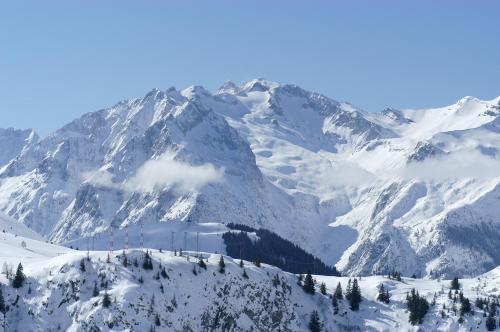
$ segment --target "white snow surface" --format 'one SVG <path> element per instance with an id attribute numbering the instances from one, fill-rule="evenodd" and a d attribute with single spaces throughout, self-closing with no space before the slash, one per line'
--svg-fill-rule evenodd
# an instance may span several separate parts
<path id="1" fill-rule="evenodd" d="M 198 266 L 195 253 L 185 253 L 180 257 L 169 251 L 151 250 L 153 270 L 145 270 L 142 266 L 145 250 L 133 249 L 112 252 L 100 251 L 65 251 L 60 246 L 51 256 L 34 260 L 30 253 L 18 252 L 18 259 L 22 261 L 27 279 L 23 287 L 15 291 L 3 278 L 2 291 L 7 304 L 12 304 L 6 316 L 7 331 L 51 331 L 55 330 L 74 331 L 147 331 L 154 327 L 158 331 L 224 331 L 306 331 L 310 316 L 314 309 L 318 312 L 325 331 L 470 331 L 486 331 L 483 312 L 474 306 L 475 298 L 500 297 L 500 272 L 498 268 L 476 278 L 460 280 L 464 296 L 470 299 L 475 315 L 465 315 L 463 324 L 458 323 L 459 315 L 453 312 L 454 302 L 448 298 L 450 280 L 431 280 L 404 278 L 400 282 L 381 276 L 361 277 L 359 283 L 363 299 L 358 312 L 351 311 L 346 299 L 339 301 L 339 314 L 334 314 L 330 297 L 339 282 L 345 291 L 349 277 L 314 276 L 317 287 L 324 281 L 328 294 L 306 294 L 297 283 L 297 276 L 265 264 L 260 267 L 244 260 L 242 269 L 238 261 L 224 255 L 225 273 L 219 273 L 220 254 L 200 253 L 208 265 L 206 270 Z M 432 304 L 421 326 L 409 325 L 405 301 L 406 295 L 413 287 Z M 379 284 L 384 284 L 392 296 L 389 305 L 376 301 Z M 106 309 L 102 304 L 105 293 L 110 296 L 111 304 Z M 41 255 L 44 249 L 33 245 L 33 251 Z M 446 308 L 444 318 L 440 312 L 444 304 Z M 124 252 L 129 265 L 123 266 Z M 167 272 L 165 277 L 160 274 L 162 267 Z M 0 257 L 0 265 L 6 261 L 4 257 Z M 248 279 L 243 277 L 243 270 L 247 273 Z M 154 323 L 158 316 L 159 326 Z M 94 286 L 98 290 L 94 296 Z M 83 263 L 85 271 L 80 268 Z"/>
<path id="2" fill-rule="evenodd" d="M 150 246 L 169 248 L 169 232 L 177 231 L 178 223 L 188 225 L 177 236 L 186 231 L 193 236 L 202 225 L 234 223 L 266 228 L 295 243 L 330 264 L 335 264 L 344 274 L 365 275 L 397 268 L 405 275 L 440 277 L 476 276 L 499 265 L 500 213 L 500 118 L 499 97 L 488 102 L 468 96 L 449 106 L 422 110 L 398 110 L 389 108 L 377 113 L 368 113 L 347 102 L 340 102 L 293 85 L 257 79 L 239 85 L 227 82 L 214 94 L 197 85 L 179 91 L 174 88 L 152 90 L 142 98 L 120 102 L 115 106 L 84 115 L 28 148 L 24 148 L 0 170 L 0 210 L 54 242 L 86 246 L 86 238 L 115 229 L 117 243 L 124 243 L 125 226 L 137 230 L 139 225 L 155 231 L 144 241 L 153 241 Z M 130 185 L 160 160 L 173 160 L 164 167 L 172 173 L 191 174 L 197 170 L 211 170 L 213 177 L 200 176 L 203 186 L 186 185 L 186 176 L 152 173 L 147 186 L 155 190 L 132 190 Z M 206 247 L 213 251 L 221 245 L 213 238 Z"/>

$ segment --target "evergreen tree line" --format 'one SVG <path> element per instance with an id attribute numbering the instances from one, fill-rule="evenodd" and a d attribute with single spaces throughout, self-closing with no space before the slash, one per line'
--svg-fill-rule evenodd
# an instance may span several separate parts
<path id="1" fill-rule="evenodd" d="M 389 273 L 388 276 L 389 279 L 400 281 L 402 280 L 401 277 L 401 273 L 397 271 L 393 271 Z"/>
<path id="2" fill-rule="evenodd" d="M 328 266 L 320 260 L 293 243 L 280 237 L 274 233 L 264 229 L 254 229 L 245 225 L 233 224 L 226 224 L 229 228 L 242 231 L 240 232 L 227 232 L 222 235 L 224 240 L 228 256 L 237 257 L 250 261 L 258 261 L 273 265 L 291 273 L 302 273 L 306 271 L 311 271 L 317 274 L 335 276 L 341 276 L 335 267 Z M 246 232 L 255 232 L 259 239 L 255 242 L 250 239 Z"/>
<path id="3" fill-rule="evenodd" d="M 490 301 L 489 299 L 485 300 L 486 299 L 479 299 L 479 297 L 476 301 L 476 305 L 480 308 L 484 310 L 484 315 L 488 317 L 486 318 L 485 322 L 485 326 L 488 331 L 492 331 L 496 329 L 497 327 L 497 318 L 496 320 L 497 312 L 498 302 L 494 299 Z"/>
<path id="4" fill-rule="evenodd" d="M 358 311 L 362 299 L 361 290 L 359 286 L 358 279 L 354 278 L 348 280 L 345 296 L 349 303 L 350 309 L 354 311 Z M 309 272 L 305 277 L 299 274 L 298 284 L 302 286 L 303 290 L 307 293 L 311 294 L 315 294 L 315 281 Z M 339 313 L 339 302 L 343 300 L 344 296 L 341 284 L 339 281 L 334 292 L 330 297 L 332 302 L 334 316 Z M 318 313 L 315 309 L 311 314 L 308 326 L 310 331 L 315 332 L 320 332 L 324 328 Z M 320 294 L 327 295 L 325 283 L 320 283 Z"/>
<path id="5" fill-rule="evenodd" d="M 26 277 L 23 271 L 23 267 L 20 262 L 17 267 L 16 272 L 12 278 L 12 287 L 18 289 L 24 286 L 25 280 L 26 282 Z M 6 302 L 3 293 L 2 284 L 0 284 L 0 313 L 2 316 L 2 323 L 3 321 L 2 327 L 4 331 L 6 331 L 7 325 L 6 317 L 7 313 L 10 309 L 10 306 Z M 17 296 L 16 301 L 12 305 L 16 305 L 19 296 Z M 31 293 L 31 288 L 27 291 Z"/>
<path id="6" fill-rule="evenodd" d="M 18 265 L 15 273 L 12 272 L 12 269 L 5 268 L 5 263 L 4 266 L 5 271 L 3 271 L 7 279 L 11 281 L 12 285 L 12 287 L 17 288 L 21 288 L 24 284 L 26 277 L 23 271 L 23 267 L 21 263 L 18 264 Z"/>

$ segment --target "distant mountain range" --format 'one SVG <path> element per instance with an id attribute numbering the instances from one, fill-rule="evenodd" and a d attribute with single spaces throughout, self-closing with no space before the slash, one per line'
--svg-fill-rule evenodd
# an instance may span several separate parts
<path id="1" fill-rule="evenodd" d="M 41 140 L 33 131 L 0 130 L 0 210 L 52 241 L 62 243 L 104 232 L 111 227 L 118 229 L 139 224 L 154 225 L 171 221 L 191 223 L 236 223 L 270 230 L 291 241 L 348 275 L 368 274 L 398 270 L 404 275 L 431 276 L 476 276 L 500 264 L 500 97 L 488 102 L 467 96 L 451 106 L 420 110 L 389 108 L 377 113 L 365 112 L 348 102 L 340 102 L 296 86 L 257 79 L 238 85 L 227 81 L 215 94 L 195 85 L 178 92 L 175 88 L 149 91 L 143 98 L 123 101 L 109 108 L 86 114 Z"/>

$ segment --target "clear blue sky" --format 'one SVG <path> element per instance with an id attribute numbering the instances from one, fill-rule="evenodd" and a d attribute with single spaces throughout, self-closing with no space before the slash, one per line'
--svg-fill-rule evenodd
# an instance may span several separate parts
<path id="1" fill-rule="evenodd" d="M 11 1 L 0 4 L 0 127 L 35 128 L 40 134 L 45 135 L 84 113 L 112 105 L 119 100 L 141 96 L 154 87 L 165 88 L 173 85 L 179 89 L 195 83 L 213 91 L 226 80 L 239 82 L 259 77 L 290 83 L 323 93 L 335 99 L 349 101 L 369 111 L 377 111 L 385 107 L 429 107 L 449 104 L 468 94 L 489 100 L 500 94 L 500 1 L 275 1 L 179 1 Z"/>

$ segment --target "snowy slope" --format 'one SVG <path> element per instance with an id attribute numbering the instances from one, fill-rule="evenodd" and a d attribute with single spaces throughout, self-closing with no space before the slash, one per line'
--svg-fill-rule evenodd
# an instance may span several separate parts
<path id="1" fill-rule="evenodd" d="M 1 212 L 0 213 L 0 230 L 4 233 L 10 233 L 16 236 L 21 236 L 24 238 L 30 238 L 36 240 L 40 240 L 42 239 L 39 234 L 30 229 L 23 224 L 16 221 L 10 217 Z"/>
<path id="2" fill-rule="evenodd" d="M 369 274 L 396 268 L 405 275 L 438 276 L 474 276 L 500 265 L 498 250 L 499 221 L 500 98 L 485 102 L 468 96 L 449 106 L 424 110 L 399 110 L 388 108 L 379 113 L 368 113 L 347 102 L 339 102 L 297 86 L 258 79 L 239 85 L 227 81 L 215 94 L 196 85 L 180 91 L 172 88 L 163 91 L 155 89 L 142 98 L 121 102 L 112 107 L 84 115 L 22 152 L 0 171 L 0 210 L 55 242 L 85 247 L 87 238 L 99 233 L 104 239 L 113 227 L 117 242 L 124 243 L 125 226 L 135 230 L 142 224 L 156 235 L 147 238 L 151 246 L 168 248 L 170 227 L 166 222 L 185 222 L 188 234 L 196 234 L 198 226 L 232 222 L 266 228 L 296 243 L 329 264 L 334 264 L 346 274 Z"/>
<path id="3" fill-rule="evenodd" d="M 36 233 L 24 225 L 1 213 L 0 214 L 0 265 L 2 268 L 2 274 L 7 269 L 14 271 L 19 263 L 25 264 L 37 262 L 46 262 L 47 259 L 72 251 L 70 249 L 49 243 L 45 241 Z M 0 283 L 6 282 L 4 273 L 0 277 Z"/>
<path id="4" fill-rule="evenodd" d="M 219 255 L 207 255 L 207 270 L 198 267 L 196 258 L 174 257 L 172 252 L 153 252 L 153 271 L 145 271 L 142 266 L 134 267 L 133 262 L 136 258 L 142 265 L 143 255 L 139 250 L 127 251 L 130 266 L 122 266 L 122 256 L 115 254 L 111 255 L 110 263 L 106 262 L 108 253 L 104 252 L 92 252 L 87 262 L 85 253 L 67 254 L 42 262 L 28 264 L 25 269 L 30 284 L 31 294 L 26 287 L 19 291 L 21 298 L 7 316 L 9 328 L 15 330 L 63 329 L 69 331 L 88 331 L 98 328 L 132 331 L 148 331 L 153 325 L 159 331 L 200 331 L 205 330 L 220 331 L 224 330 L 239 331 L 255 330 L 260 331 L 304 331 L 307 327 L 308 318 L 311 309 L 319 310 L 328 318 L 324 326 L 333 331 L 336 326 L 330 314 L 329 300 L 324 296 L 308 296 L 296 285 L 296 277 L 266 265 L 259 268 L 246 261 L 244 268 L 249 278 L 245 279 L 239 264 L 226 256 L 225 274 L 218 271 Z M 14 301 L 16 295 L 11 288 L 3 287 L 8 302 Z M 112 302 L 109 308 L 102 308 L 102 299 L 105 292 L 110 295 Z M 279 285 L 273 286 L 272 279 L 277 275 L 279 279 Z M 165 268 L 167 276 L 160 276 L 160 265 Z M 99 294 L 93 297 L 94 282 L 96 282 Z M 86 272 L 80 271 L 80 262 L 83 258 Z M 159 326 L 155 325 L 155 316 L 158 316 Z M 196 267 L 196 276 L 192 271 Z"/>
<path id="5" fill-rule="evenodd" d="M 265 264 L 258 267 L 247 261 L 241 269 L 238 261 L 225 256 L 225 272 L 220 274 L 218 263 L 221 255 L 203 254 L 208 269 L 199 268 L 195 256 L 174 256 L 173 252 L 152 250 L 153 270 L 143 270 L 144 251 L 134 249 L 126 251 L 128 266 L 123 266 L 124 257 L 121 251 L 112 253 L 102 252 L 73 252 L 42 260 L 25 263 L 25 271 L 28 278 L 24 286 L 16 292 L 11 286 L 3 285 L 2 291 L 10 310 L 6 316 L 8 330 L 31 331 L 51 330 L 84 331 L 98 330 L 147 331 L 152 328 L 162 331 L 305 331 L 313 309 L 318 312 L 325 331 L 470 331 L 485 331 L 485 319 L 482 311 L 473 305 L 476 298 L 496 297 L 500 295 L 500 273 L 497 269 L 477 278 L 460 280 L 464 296 L 470 298 L 475 315 L 465 315 L 463 324 L 458 323 L 459 315 L 453 312 L 454 301 L 448 298 L 450 280 L 428 280 L 404 278 L 400 282 L 380 276 L 362 277 L 359 282 L 363 298 L 359 312 L 350 311 L 346 298 L 340 301 L 338 314 L 334 314 L 330 297 L 339 282 L 346 291 L 348 277 L 335 277 L 315 276 L 317 288 L 323 281 L 327 287 L 327 295 L 305 293 L 297 283 L 298 277 Z M 432 304 L 421 326 L 410 326 L 405 303 L 406 295 L 413 287 Z M 377 290 L 381 283 L 390 291 L 391 299 L 389 305 L 376 301 Z M 105 294 L 110 295 L 111 305 L 106 308 L 102 305 Z M 445 304 L 444 317 L 439 313 Z M 159 274 L 164 267 L 166 276 Z M 249 278 L 243 277 L 244 270 Z"/>
<path id="6" fill-rule="evenodd" d="M 346 309 L 340 309 L 340 313 L 347 313 L 352 324 L 361 321 L 363 326 L 363 330 L 374 331 L 486 331 L 484 311 L 474 306 L 475 298 L 497 298 L 500 294 L 500 272 L 499 268 L 473 279 L 460 279 L 461 290 L 466 298 L 470 299 L 474 315 L 463 315 L 464 322 L 460 324 L 459 319 L 460 302 L 449 299 L 448 294 L 450 290 L 450 280 L 428 280 L 404 278 L 400 282 L 380 276 L 364 277 L 359 280 L 363 300 L 359 312 L 354 313 Z M 426 298 L 430 305 L 430 309 L 425 318 L 423 324 L 417 327 L 411 325 L 408 321 L 408 312 L 406 308 L 406 296 L 412 289 L 416 289 L 420 295 Z M 347 284 L 347 278 L 316 276 L 317 283 L 326 283 L 328 293 L 333 293 L 339 281 L 345 291 Z M 382 284 L 388 289 L 391 297 L 389 305 L 376 300 L 378 293 L 378 287 Z M 444 313 L 444 318 L 441 313 L 442 309 Z"/>

